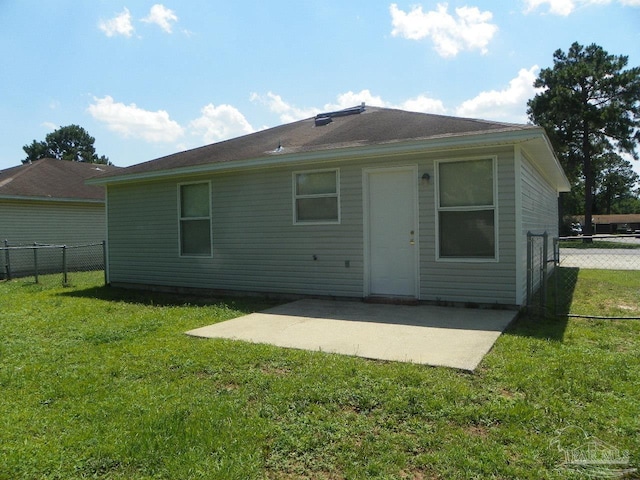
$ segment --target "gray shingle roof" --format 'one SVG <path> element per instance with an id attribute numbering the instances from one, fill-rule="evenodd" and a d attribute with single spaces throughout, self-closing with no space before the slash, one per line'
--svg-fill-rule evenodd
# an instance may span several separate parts
<path id="1" fill-rule="evenodd" d="M 518 131 L 538 127 L 404 111 L 400 110 L 367 106 L 362 113 L 334 117 L 330 123 L 317 127 L 313 117 L 179 153 L 131 166 L 103 176 L 107 177 L 115 175 L 142 174 L 223 162 L 230 162 L 262 158 L 274 155 L 301 154 L 326 150 L 387 144 L 433 138 L 505 131 Z"/>
<path id="2" fill-rule="evenodd" d="M 42 159 L 30 163 L 0 171 L 0 197 L 18 197 L 48 199 L 99 201 L 104 199 L 105 194 L 103 186 L 86 185 L 85 181 L 100 174 L 121 170 L 117 167 L 52 159 Z"/>

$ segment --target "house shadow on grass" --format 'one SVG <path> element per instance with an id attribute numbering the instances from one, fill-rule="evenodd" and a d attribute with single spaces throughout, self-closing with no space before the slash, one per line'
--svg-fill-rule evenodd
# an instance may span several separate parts
<path id="1" fill-rule="evenodd" d="M 121 288 L 104 285 L 78 290 L 63 292 L 58 295 L 65 297 L 94 299 L 103 301 L 120 302 L 143 305 L 164 307 L 171 306 L 207 306 L 216 305 L 245 311 L 258 311 L 278 305 L 283 302 L 259 297 L 211 296 L 162 292 Z"/>
<path id="2" fill-rule="evenodd" d="M 505 330 L 503 334 L 543 339 L 562 342 L 567 325 L 578 278 L 579 268 L 569 267 L 556 267 L 549 279 L 546 291 L 546 301 L 543 308 L 533 308 L 531 312 L 524 312 Z M 539 297 L 539 291 L 536 305 L 542 304 Z"/>

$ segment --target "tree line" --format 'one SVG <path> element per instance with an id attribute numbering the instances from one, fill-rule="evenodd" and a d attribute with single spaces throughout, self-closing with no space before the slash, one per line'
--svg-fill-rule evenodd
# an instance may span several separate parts
<path id="1" fill-rule="evenodd" d="M 638 185 L 639 177 L 633 170 L 633 165 L 623 154 L 637 161 L 640 138 L 640 67 L 626 69 L 628 62 L 628 56 L 609 55 L 601 46 L 593 44 L 585 47 L 574 42 L 567 52 L 558 49 L 553 55 L 553 67 L 542 69 L 533 86 L 544 89 L 528 102 L 528 115 L 532 122 L 545 128 L 572 187 L 571 192 L 563 195 L 561 209 L 565 215 L 585 215 L 584 234 L 592 234 L 592 217 L 594 213 L 640 213 L 640 203 Z"/>

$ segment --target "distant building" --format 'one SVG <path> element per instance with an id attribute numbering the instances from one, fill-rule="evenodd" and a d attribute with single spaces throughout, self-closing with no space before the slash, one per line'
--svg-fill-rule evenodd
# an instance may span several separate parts
<path id="1" fill-rule="evenodd" d="M 42 244 L 73 245 L 100 242 L 106 238 L 105 208 L 105 190 L 103 186 L 86 185 L 85 181 L 97 175 L 117 170 L 117 167 L 52 159 L 42 159 L 30 163 L 0 171 L 0 247 L 5 246 L 5 241 L 11 246 Z M 16 257 L 12 265 L 12 271 L 20 272 L 21 266 Z M 4 274 L 6 269 L 0 267 L 0 279 Z M 4 263 L 4 258 L 0 258 L 0 265 Z"/>
<path id="2" fill-rule="evenodd" d="M 594 232 L 597 234 L 614 234 L 635 233 L 636 231 L 640 231 L 640 214 L 617 214 L 603 215 L 597 214 L 592 216 L 592 221 L 594 228 Z M 573 218 L 583 226 L 585 221 L 584 216 L 577 216 Z"/>

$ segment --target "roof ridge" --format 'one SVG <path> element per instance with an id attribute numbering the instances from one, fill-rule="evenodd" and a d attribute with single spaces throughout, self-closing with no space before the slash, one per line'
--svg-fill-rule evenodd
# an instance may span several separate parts
<path id="1" fill-rule="evenodd" d="M 399 108 L 372 106 L 366 106 L 374 110 L 381 110 L 394 111 L 419 115 L 426 115 L 434 117 L 445 118 L 447 119 L 469 121 L 482 124 L 499 125 L 503 125 L 509 127 L 535 127 L 535 125 L 527 123 L 507 122 L 497 120 L 493 120 L 475 117 L 467 117 L 452 115 L 419 111 L 415 110 L 404 110 Z"/>
<path id="2" fill-rule="evenodd" d="M 85 183 L 90 179 L 119 170 L 119 167 L 111 166 L 104 166 L 100 164 L 62 160 L 51 158 L 46 158 L 10 168 L 0 172 L 0 196 L 39 198 L 74 198 L 82 200 L 88 200 L 105 198 L 102 190 L 96 191 L 94 187 Z"/>
<path id="3" fill-rule="evenodd" d="M 24 163 L 20 165 L 10 168 L 6 170 L 0 171 L 0 188 L 1 188 L 9 184 L 18 178 L 23 175 L 28 171 L 32 170 L 32 166 L 36 164 L 30 161 L 28 163 Z M 15 175 L 9 177 L 1 181 L 3 174 L 8 170 L 16 170 Z M 38 160 L 44 160 L 43 158 Z"/>

